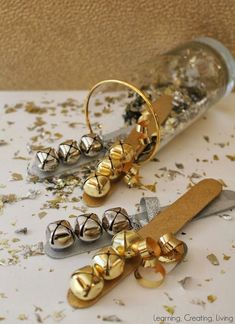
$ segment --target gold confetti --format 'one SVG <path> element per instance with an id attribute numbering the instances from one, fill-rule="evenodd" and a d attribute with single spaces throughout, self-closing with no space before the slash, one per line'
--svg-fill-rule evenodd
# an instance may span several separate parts
<path id="1" fill-rule="evenodd" d="M 219 265 L 219 262 L 216 256 L 212 253 L 212 254 L 207 255 L 207 259 L 211 262 L 211 264 L 216 266 Z"/>
<path id="2" fill-rule="evenodd" d="M 0 142 L 0 146 L 3 146 L 8 144 L 6 141 L 1 139 Z"/>
<path id="3" fill-rule="evenodd" d="M 192 279 L 192 277 L 188 276 L 185 277 L 177 282 L 182 286 L 182 288 L 186 289 L 191 281 Z"/>
<path id="4" fill-rule="evenodd" d="M 218 161 L 219 159 L 218 155 L 216 154 L 213 155 L 213 160 Z"/>
<path id="5" fill-rule="evenodd" d="M 38 217 L 41 219 L 44 218 L 47 214 L 47 212 L 43 211 L 42 211 L 38 213 Z"/>
<path id="6" fill-rule="evenodd" d="M 232 257 L 225 254 L 223 254 L 223 260 L 227 260 L 226 261 L 230 259 Z"/>
<path id="7" fill-rule="evenodd" d="M 117 298 L 113 299 L 113 300 L 116 304 L 121 306 L 125 306 L 125 303 L 120 299 L 115 299 Z"/>
<path id="8" fill-rule="evenodd" d="M 175 307 L 177 306 L 171 306 L 163 305 L 164 308 L 170 315 L 174 315 L 175 311 Z"/>
<path id="9" fill-rule="evenodd" d="M 207 298 L 208 302 L 213 303 L 217 298 L 217 296 L 213 295 L 208 295 Z"/>
<path id="10" fill-rule="evenodd" d="M 226 155 L 226 156 L 229 160 L 234 162 L 235 160 L 235 155 Z"/>
<path id="11" fill-rule="evenodd" d="M 156 192 L 156 183 L 155 183 L 151 185 L 144 185 L 143 187 L 152 192 Z"/>
<path id="12" fill-rule="evenodd" d="M 109 322 L 122 322 L 122 320 L 118 317 L 116 315 L 102 316 L 98 315 L 97 317 L 102 319 L 102 321 Z"/>
<path id="13" fill-rule="evenodd" d="M 181 163 L 175 163 L 175 165 L 178 169 L 183 170 L 184 169 L 184 165 Z"/>
<path id="14" fill-rule="evenodd" d="M 23 180 L 23 176 L 21 174 L 17 173 L 12 173 L 11 176 L 11 180 L 14 181 L 22 181 Z"/>
<path id="15" fill-rule="evenodd" d="M 210 141 L 209 136 L 203 136 L 204 140 L 209 143 Z"/>
<path id="16" fill-rule="evenodd" d="M 73 214 L 71 214 L 67 217 L 70 218 L 76 218 L 77 216 Z"/>
<path id="17" fill-rule="evenodd" d="M 19 320 L 24 321 L 22 320 L 26 320 L 29 318 L 24 314 L 19 314 L 18 317 Z"/>
<path id="18" fill-rule="evenodd" d="M 173 298 L 166 292 L 164 292 L 164 295 L 170 300 L 168 301 L 173 301 Z"/>
<path id="19" fill-rule="evenodd" d="M 25 160 L 26 161 L 31 160 L 31 158 L 22 156 L 16 156 L 12 159 L 17 160 Z"/>
<path id="20" fill-rule="evenodd" d="M 1 316 L 0 317 L 0 321 L 2 321 L 6 319 L 5 317 Z"/>
<path id="21" fill-rule="evenodd" d="M 64 311 L 62 310 L 63 311 L 58 311 L 54 312 L 51 316 L 52 316 L 53 320 L 58 321 L 60 321 L 64 319 L 65 317 Z"/>
<path id="22" fill-rule="evenodd" d="M 206 304 L 204 301 L 200 299 L 197 298 L 190 301 L 192 302 L 190 303 L 200 306 L 202 306 L 204 309 Z"/>
<path id="23" fill-rule="evenodd" d="M 18 238 L 13 238 L 12 241 L 14 243 L 16 243 L 20 241 L 20 239 Z"/>
<path id="24" fill-rule="evenodd" d="M 31 114 L 43 114 L 47 112 L 47 109 L 45 108 L 40 107 L 36 106 L 34 102 L 27 102 L 25 106 L 25 111 Z"/>
<path id="25" fill-rule="evenodd" d="M 28 231 L 27 227 L 25 227 L 15 230 L 15 233 L 18 234 L 22 234 L 26 235 Z"/>

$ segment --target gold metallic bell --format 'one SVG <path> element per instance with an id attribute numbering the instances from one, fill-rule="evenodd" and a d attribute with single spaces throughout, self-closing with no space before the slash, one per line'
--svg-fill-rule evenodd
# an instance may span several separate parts
<path id="1" fill-rule="evenodd" d="M 73 294 L 78 298 L 86 301 L 91 300 L 95 298 L 102 292 L 104 285 L 104 280 L 97 272 L 93 267 L 89 266 L 84 267 L 77 270 L 71 275 L 70 282 L 70 288 Z"/>
<path id="2" fill-rule="evenodd" d="M 88 242 L 92 242 L 95 241 L 101 237 L 103 233 L 103 229 L 100 221 L 98 217 L 95 213 L 87 213 L 89 214 L 85 214 L 77 216 L 75 226 L 75 233 L 78 238 L 82 241 Z"/>
<path id="3" fill-rule="evenodd" d="M 109 178 L 107 176 L 101 175 L 97 172 L 92 174 L 85 180 L 83 187 L 85 193 L 91 197 L 97 198 L 105 196 L 109 191 L 111 186 Z"/>
<path id="4" fill-rule="evenodd" d="M 71 226 L 69 222 L 65 220 L 61 220 L 50 223 L 47 227 L 46 234 L 47 241 L 52 249 L 57 250 L 61 250 L 69 247 L 73 245 L 75 240 L 75 237 Z"/>
<path id="5" fill-rule="evenodd" d="M 132 187 L 138 186 L 140 185 L 139 168 L 139 166 L 137 165 L 132 165 L 132 166 L 123 178 L 125 183 L 127 184 L 129 188 L 134 188 Z"/>
<path id="6" fill-rule="evenodd" d="M 96 169 L 98 173 L 106 176 L 110 178 L 110 180 L 114 180 L 118 178 L 120 176 L 123 169 L 123 164 L 121 161 L 112 159 L 108 156 L 98 162 Z"/>
<path id="7" fill-rule="evenodd" d="M 113 237 L 112 242 L 112 247 L 116 250 L 118 254 L 125 257 L 126 258 L 130 258 L 136 256 L 138 253 L 138 244 L 141 239 L 140 235 L 135 232 L 136 231 L 130 230 L 128 231 L 123 231 L 118 233 Z"/>
<path id="8" fill-rule="evenodd" d="M 98 134 L 92 133 L 81 136 L 80 148 L 81 150 L 84 154 L 85 155 L 89 157 L 93 157 L 99 154 L 103 147 L 103 143 L 101 138 Z"/>
<path id="9" fill-rule="evenodd" d="M 78 145 L 77 141 L 73 140 L 67 140 L 59 145 L 58 154 L 63 163 L 70 165 L 76 163 L 79 159 L 81 155 L 81 152 Z"/>
<path id="10" fill-rule="evenodd" d="M 125 264 L 125 261 L 123 257 L 117 254 L 117 252 L 111 247 L 105 247 L 100 250 L 93 256 L 93 260 L 94 268 L 102 275 L 105 280 L 112 280 L 118 277 L 123 273 Z"/>
<path id="11" fill-rule="evenodd" d="M 125 230 L 129 230 L 132 229 L 132 225 L 127 213 L 126 209 L 119 207 L 115 207 L 117 208 L 112 208 L 105 211 L 102 220 L 102 225 L 106 232 L 107 232 L 111 235 L 114 235 L 121 231 Z"/>
<path id="12" fill-rule="evenodd" d="M 132 146 L 126 143 L 122 143 L 120 140 L 118 143 L 113 144 L 109 150 L 109 157 L 110 155 L 111 159 L 118 160 L 124 163 L 127 163 L 132 161 L 134 157 L 135 152 Z"/>
<path id="13" fill-rule="evenodd" d="M 55 149 L 48 147 L 49 148 L 42 149 L 36 153 L 36 158 L 38 162 L 39 160 L 38 168 L 42 170 L 43 171 L 50 172 L 48 171 L 53 171 L 58 167 L 59 163 L 59 159 L 58 155 L 55 150 Z"/>

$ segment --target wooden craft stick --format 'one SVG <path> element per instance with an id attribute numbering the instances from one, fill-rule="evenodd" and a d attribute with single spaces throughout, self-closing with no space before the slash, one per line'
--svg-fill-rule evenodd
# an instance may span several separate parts
<path id="1" fill-rule="evenodd" d="M 169 232 L 177 233 L 178 231 L 201 211 L 221 193 L 222 189 L 222 185 L 219 181 L 212 179 L 205 179 L 198 183 L 171 205 L 159 214 L 148 224 L 141 228 L 138 232 L 143 238 L 150 237 L 156 240 L 162 235 Z M 114 280 L 106 281 L 104 289 L 98 297 L 90 301 L 84 301 L 77 299 L 69 289 L 67 297 L 70 305 L 75 308 L 84 308 L 92 306 L 94 304 L 118 284 L 133 271 L 135 270 L 139 262 L 139 257 L 127 260 L 123 275 Z"/>

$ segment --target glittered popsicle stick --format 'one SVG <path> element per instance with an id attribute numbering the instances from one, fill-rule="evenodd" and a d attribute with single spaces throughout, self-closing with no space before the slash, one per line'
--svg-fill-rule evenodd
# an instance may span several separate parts
<path id="1" fill-rule="evenodd" d="M 200 212 L 222 192 L 222 186 L 220 182 L 213 179 L 206 179 L 201 181 L 190 189 L 170 206 L 164 210 L 148 224 L 142 228 L 137 232 L 144 238 L 151 237 L 157 241 L 161 235 L 169 232 L 176 233 Z M 83 301 L 74 296 L 74 295 L 69 288 L 67 298 L 70 305 L 75 308 L 86 308 L 92 306 L 136 269 L 139 263 L 139 256 L 126 261 L 125 270 L 121 276 L 111 281 L 105 281 L 105 285 L 101 295 L 90 301 Z"/>

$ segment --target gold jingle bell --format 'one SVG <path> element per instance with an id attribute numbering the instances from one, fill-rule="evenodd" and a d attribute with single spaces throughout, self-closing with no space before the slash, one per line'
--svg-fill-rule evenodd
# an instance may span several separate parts
<path id="1" fill-rule="evenodd" d="M 83 187 L 85 193 L 91 197 L 97 198 L 105 196 L 109 191 L 111 186 L 110 181 L 108 177 L 100 174 L 97 171 L 96 173 L 92 173 L 85 181 Z"/>
<path id="2" fill-rule="evenodd" d="M 58 154 L 63 163 L 69 165 L 76 163 L 79 159 L 81 155 L 81 152 L 79 148 L 78 144 L 76 140 L 68 140 L 66 141 L 65 141 L 59 145 Z"/>
<path id="3" fill-rule="evenodd" d="M 117 143 L 113 144 L 109 150 L 109 155 L 111 158 L 112 159 L 121 161 L 123 163 L 127 163 L 132 161 L 134 157 L 135 153 L 134 149 L 133 148 L 130 144 L 124 143 L 120 141 Z"/>
<path id="4" fill-rule="evenodd" d="M 110 180 L 115 180 L 120 176 L 123 169 L 123 164 L 121 161 L 112 159 L 112 158 L 108 156 L 98 162 L 96 169 L 98 173 L 106 176 L 109 177 Z"/>
<path id="5" fill-rule="evenodd" d="M 104 285 L 104 281 L 103 279 L 92 266 L 86 266 L 77 270 L 71 275 L 70 282 L 70 288 L 73 294 L 78 298 L 86 301 L 91 300 L 95 298 L 102 292 Z"/>
<path id="6" fill-rule="evenodd" d="M 105 280 L 112 280 L 118 277 L 122 274 L 124 270 L 125 262 L 124 258 L 118 254 L 117 253 L 112 247 L 104 247 L 96 253 L 93 257 L 93 264 L 95 269 L 102 275 Z"/>
<path id="7" fill-rule="evenodd" d="M 104 229 L 108 234 L 113 235 L 117 234 L 119 232 L 124 230 L 128 230 L 132 229 L 132 225 L 127 212 L 124 208 L 118 207 L 114 208 L 112 208 L 105 211 L 102 220 L 102 225 Z"/>
<path id="8" fill-rule="evenodd" d="M 139 234 L 132 230 L 127 230 L 129 231 L 123 231 L 116 234 L 112 239 L 112 246 L 116 251 L 119 255 L 123 256 L 126 258 L 130 258 L 136 256 L 138 253 L 138 243 L 140 242 L 141 238 Z"/>
<path id="9" fill-rule="evenodd" d="M 75 230 L 74 230 L 77 237 L 82 241 L 87 242 L 91 242 L 95 241 L 101 237 L 103 233 L 103 229 L 100 221 L 98 217 L 95 213 L 87 213 L 89 214 L 84 214 L 77 216 L 75 226 Z"/>

